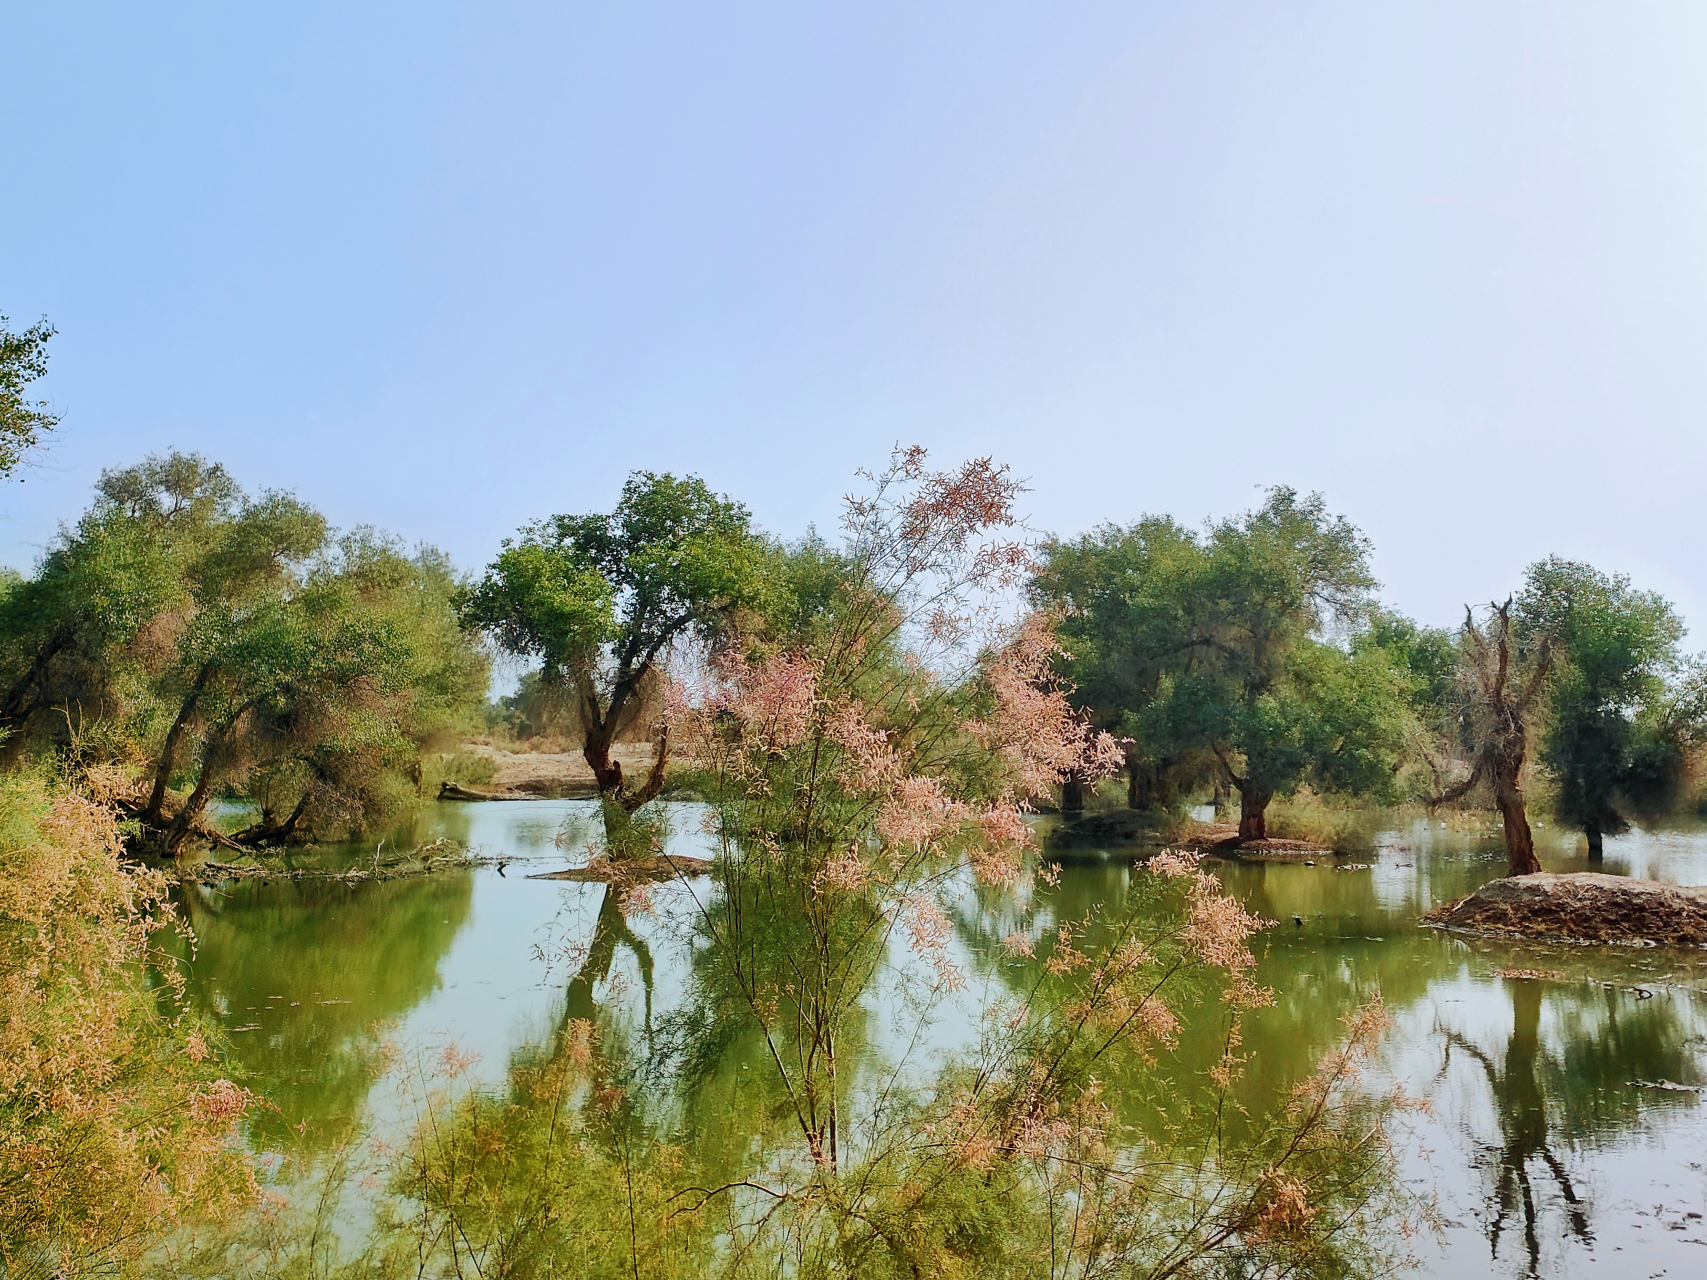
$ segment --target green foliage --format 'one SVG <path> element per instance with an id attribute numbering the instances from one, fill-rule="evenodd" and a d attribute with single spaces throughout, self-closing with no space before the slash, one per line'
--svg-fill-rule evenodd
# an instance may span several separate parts
<path id="1" fill-rule="evenodd" d="M 481 582 L 470 592 L 463 606 L 464 619 L 486 631 L 508 652 L 543 658 L 547 678 L 567 668 L 610 638 L 614 628 L 611 584 L 595 568 L 578 562 L 573 551 L 532 540 L 540 535 L 536 529 L 520 545 L 506 545 Z"/>
<path id="2" fill-rule="evenodd" d="M 1681 772 L 1689 736 L 1694 732 L 1685 702 L 1674 697 L 1667 678 L 1682 669 L 1679 648 L 1684 629 L 1671 604 L 1657 593 L 1634 590 L 1626 575 L 1609 576 L 1587 565 L 1551 558 L 1530 567 L 1517 604 L 1519 631 L 1528 638 L 1547 637 L 1555 654 L 1547 702 L 1548 721 L 1539 756 L 1556 780 L 1555 808 L 1561 820 L 1584 829 L 1595 848 L 1601 834 L 1616 834 L 1628 828 L 1627 810 L 1663 803 Z"/>
<path id="3" fill-rule="evenodd" d="M 1208 761 L 1205 753 L 1183 744 L 1175 749 L 1143 731 L 1143 720 L 1172 674 L 1179 670 L 1193 648 L 1194 622 L 1189 611 L 1189 597 L 1204 568 L 1205 551 L 1193 533 L 1166 517 L 1149 517 L 1130 527 L 1106 525 L 1072 543 L 1049 541 L 1028 589 L 1033 603 L 1058 611 L 1057 628 L 1064 644 L 1063 668 L 1074 685 L 1074 702 L 1101 728 L 1123 737 L 1130 780 L 1129 801 L 1136 808 L 1173 804 L 1183 790 L 1202 778 Z"/>
<path id="4" fill-rule="evenodd" d="M 15 746 L 57 742 L 117 762 L 145 765 L 151 780 L 133 807 L 174 846 L 186 836 L 216 788 L 253 786 L 265 810 L 255 838 L 300 839 L 317 825 L 360 826 L 385 819 L 403 802 L 421 754 L 470 720 L 483 699 L 488 664 L 460 630 L 453 603 L 459 586 L 447 559 L 429 548 L 412 555 L 368 528 L 334 539 L 322 515 L 288 494 L 245 495 L 222 468 L 193 455 L 171 454 L 102 475 L 93 507 L 55 543 L 32 578 L 11 591 L 0 627 L 0 726 L 12 731 Z M 194 790 L 181 804 L 166 789 L 187 771 Z"/>
<path id="5" fill-rule="evenodd" d="M 134 708 L 144 670 L 164 652 L 194 607 L 195 562 L 220 529 L 235 519 L 239 491 L 222 469 L 192 455 L 173 454 L 128 469 L 103 472 L 92 508 L 55 542 L 32 577 L 12 590 L 0 622 L 0 722 L 18 741 L 27 730 L 42 728 L 43 713 L 56 706 L 90 715 L 123 718 Z"/>
<path id="6" fill-rule="evenodd" d="M 1415 631 L 1402 636 L 1396 620 L 1373 614 L 1367 540 L 1342 517 L 1329 516 L 1319 495 L 1304 498 L 1278 487 L 1257 510 L 1212 525 L 1202 537 L 1165 518 L 1151 518 L 1129 528 L 1106 527 L 1074 544 L 1051 543 L 1030 588 L 1034 599 L 1057 607 L 1076 698 L 1101 724 L 1125 735 L 1136 803 L 1138 770 L 1175 785 L 1160 788 L 1165 798 L 1212 760 L 1259 817 L 1269 798 L 1305 784 L 1355 793 L 1380 793 L 1388 788 L 1403 741 L 1407 702 L 1424 692 L 1438 658 L 1436 638 Z M 1351 634 L 1350 651 L 1329 641 L 1336 631 Z"/>
<path id="7" fill-rule="evenodd" d="M 1353 654 L 1377 648 L 1385 653 L 1388 664 L 1400 675 L 1407 687 L 1409 700 L 1420 721 L 1431 725 L 1442 723 L 1457 710 L 1457 679 L 1460 660 L 1458 638 L 1448 629 L 1423 626 L 1400 614 L 1378 607 L 1371 611 L 1367 627 L 1353 637 L 1351 647 Z"/>
<path id="8" fill-rule="evenodd" d="M 631 812 L 653 799 L 662 788 L 668 750 L 667 734 L 656 735 L 656 760 L 646 780 L 635 786 L 611 754 L 612 744 L 634 730 L 650 690 L 655 697 L 665 660 L 681 642 L 714 643 L 739 612 L 782 613 L 773 549 L 752 529 L 746 508 L 713 492 L 698 478 L 637 471 L 628 479 L 615 510 L 608 514 L 560 515 L 525 527 L 461 599 L 461 620 L 511 653 L 542 661 L 541 682 L 565 687 L 587 761 L 611 816 Z"/>
<path id="9" fill-rule="evenodd" d="M 757 607 L 737 616 L 737 626 L 744 634 L 789 648 L 820 644 L 850 606 L 852 584 L 859 570 L 853 559 L 830 544 L 812 528 L 805 536 L 791 543 L 767 542 L 769 589 L 758 598 Z"/>
<path id="10" fill-rule="evenodd" d="M 456 734 L 471 729 L 487 683 L 487 664 L 459 629 L 453 600 L 459 585 L 445 558 L 429 549 L 412 556 L 370 530 L 358 529 L 322 556 L 291 599 L 277 603 L 270 626 L 261 626 L 259 613 L 249 620 L 250 635 L 229 669 L 230 697 L 240 693 L 252 709 L 238 758 L 265 810 L 276 808 L 276 796 L 294 797 L 304 829 L 367 829 L 393 818 L 406 803 L 423 754 L 443 749 Z"/>
<path id="11" fill-rule="evenodd" d="M 10 474 L 30 451 L 39 446 L 42 436 L 57 427 L 59 415 L 52 413 L 45 401 L 29 401 L 27 395 L 29 386 L 47 372 L 47 343 L 56 331 L 45 319 L 17 333 L 8 329 L 8 318 L 0 314 L 0 478 Z"/>
<path id="12" fill-rule="evenodd" d="M 680 638 L 714 633 L 729 610 L 758 603 L 766 597 L 765 546 L 751 531 L 749 514 L 740 504 L 713 494 L 700 479 L 639 471 L 629 478 L 613 513 L 553 517 L 526 527 L 518 540 L 510 541 L 462 603 L 465 622 L 490 634 L 506 651 L 542 659 L 548 678 L 586 667 L 608 646 L 619 668 L 632 671 L 655 660 Z"/>

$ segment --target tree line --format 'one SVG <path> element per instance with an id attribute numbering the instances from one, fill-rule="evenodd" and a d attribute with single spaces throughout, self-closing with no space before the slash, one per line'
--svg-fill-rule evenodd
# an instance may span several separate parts
<path id="1" fill-rule="evenodd" d="M 663 788 L 672 748 L 657 698 L 670 663 L 744 643 L 796 649 L 834 625 L 861 547 L 812 537 L 785 544 L 756 529 L 746 507 L 695 478 L 636 471 L 611 512 L 558 515 L 523 526 L 478 578 L 465 579 L 433 548 L 408 549 L 368 527 L 337 534 L 319 512 L 288 493 L 244 491 L 220 464 L 172 452 L 102 474 L 91 508 L 58 536 L 30 577 L 0 579 L 0 746 L 10 759 L 51 749 L 130 773 L 107 781 L 141 839 L 175 853 L 192 834 L 258 846 L 367 829 L 390 820 L 422 790 L 424 761 L 480 724 L 494 651 L 537 662 L 526 688 L 566 709 L 615 833 Z M 1315 496 L 1277 487 L 1253 510 L 1194 529 L 1164 515 L 1041 543 L 1011 575 L 1062 642 L 1056 663 L 1078 712 L 1121 745 L 1129 807 L 1164 812 L 1194 794 L 1237 794 L 1241 843 L 1266 839 L 1270 802 L 1304 788 L 1386 802 L 1450 803 L 1484 792 L 1502 815 L 1513 872 L 1537 869 L 1522 786 L 1541 766 L 1558 820 L 1582 829 L 1592 856 L 1637 816 L 1675 804 L 1707 722 L 1707 677 L 1682 651 L 1683 625 L 1666 599 L 1589 566 L 1551 558 L 1533 565 L 1508 600 L 1468 610 L 1456 630 L 1419 625 L 1378 602 L 1367 537 Z M 0 327 L 0 475 L 16 467 L 59 420 L 27 391 L 46 369 L 46 322 L 15 334 Z M 234 837 L 217 837 L 205 820 L 209 801 L 226 793 L 253 800 L 257 819 Z M 612 749 L 622 736 L 648 738 L 654 758 L 641 777 L 628 776 Z M 1067 777 L 1058 799 L 1069 813 L 1083 805 L 1087 779 Z"/>
<path id="2" fill-rule="evenodd" d="M 1263 839 L 1270 800 L 1308 787 L 1389 802 L 1447 803 L 1484 791 L 1502 814 L 1513 874 L 1538 870 L 1522 789 L 1531 752 L 1546 774 L 1557 819 L 1582 830 L 1592 857 L 1636 816 L 1675 806 L 1707 724 L 1707 672 L 1681 649 L 1684 627 L 1668 600 L 1587 565 L 1551 558 L 1532 565 L 1510 599 L 1467 610 L 1457 630 L 1423 626 L 1382 606 L 1375 596 L 1368 540 L 1345 519 L 1328 513 L 1321 497 L 1276 487 L 1260 507 L 1197 532 L 1161 516 L 1045 544 L 1029 588 L 1033 600 L 1056 610 L 1079 705 L 1125 745 L 1129 802 L 1134 809 L 1174 803 L 1192 789 L 1227 788 L 1240 796 L 1240 840 Z"/>
<path id="3" fill-rule="evenodd" d="M 1684 629 L 1672 605 L 1621 576 L 1555 558 L 1533 564 L 1510 600 L 1467 611 L 1458 630 L 1419 625 L 1378 602 L 1366 537 L 1320 498 L 1280 487 L 1254 510 L 1193 530 L 1164 515 L 1043 543 L 1028 560 L 1023 589 L 1062 641 L 1057 663 L 1078 711 L 1121 744 L 1129 807 L 1163 811 L 1207 790 L 1238 794 L 1240 843 L 1266 839 L 1269 804 L 1302 788 L 1390 803 L 1448 804 L 1482 790 L 1502 814 L 1513 873 L 1538 870 L 1522 787 L 1532 750 L 1546 774 L 1558 820 L 1582 829 L 1592 857 L 1636 816 L 1674 807 L 1707 727 L 1707 674 L 1680 650 Z M 660 724 L 654 765 L 643 785 L 624 778 L 607 756 L 614 728 L 632 708 L 637 687 L 689 634 L 711 643 L 730 629 L 788 649 L 835 619 L 835 584 L 859 559 L 813 537 L 788 546 L 764 539 L 741 509 L 694 481 L 637 472 L 610 516 L 561 518 L 529 527 L 492 564 L 469 595 L 463 618 L 509 652 L 541 661 L 540 683 L 570 687 L 583 711 L 587 760 L 609 802 L 627 813 L 657 794 L 670 744 Z M 1063 809 L 1081 808 L 1087 779 L 1068 776 L 1059 790 Z"/>

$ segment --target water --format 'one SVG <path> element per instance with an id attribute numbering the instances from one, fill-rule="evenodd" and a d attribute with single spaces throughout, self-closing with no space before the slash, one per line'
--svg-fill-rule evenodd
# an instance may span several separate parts
<path id="1" fill-rule="evenodd" d="M 1216 872 L 1250 908 L 1279 923 L 1258 938 L 1259 978 L 1277 991 L 1277 1004 L 1250 1017 L 1240 1101 L 1254 1113 L 1275 1105 L 1337 1038 L 1340 1017 L 1379 990 L 1395 1019 L 1373 1089 L 1397 1080 L 1432 1109 L 1411 1119 L 1401 1144 L 1403 1177 L 1436 1199 L 1446 1224 L 1442 1239 L 1416 1239 L 1424 1276 L 1654 1277 L 1707 1275 L 1707 1115 L 1707 952 L 1472 941 L 1416 926 L 1425 909 L 1469 892 L 1504 869 L 1497 832 L 1465 832 L 1419 821 L 1372 834 L 1372 853 L 1304 864 L 1224 865 Z M 394 1055 L 430 1060 L 448 1042 L 479 1055 L 471 1077 L 498 1085 L 512 1051 L 548 1034 L 565 1014 L 566 948 L 591 936 L 604 886 L 529 880 L 526 873 L 561 865 L 560 830 L 574 846 L 598 819 L 591 801 L 436 806 L 407 838 L 451 837 L 514 862 L 421 879 L 353 884 L 245 882 L 184 891 L 197 945 L 189 964 L 193 996 L 225 1025 L 248 1084 L 274 1103 L 253 1131 L 263 1152 L 297 1142 L 328 1149 L 361 1126 L 378 1133 L 407 1123 L 410 1104 Z M 918 1035 L 893 991 L 874 992 L 864 1034 L 870 1055 L 905 1059 L 920 1076 L 970 1036 L 970 1007 L 1024 979 L 996 945 L 1015 918 L 1013 902 L 969 890 L 955 913 L 958 957 L 975 978 L 962 1003 Z M 619 947 L 598 1006 L 637 1036 L 647 1033 L 684 990 L 689 959 L 679 923 L 692 904 L 680 887 L 661 893 L 656 916 L 633 919 L 634 945 Z M 1707 831 L 1691 827 L 1611 839 L 1603 870 L 1687 883 L 1707 883 Z M 1119 908 L 1134 875 L 1124 859 L 1088 855 L 1065 867 L 1058 887 L 1037 886 L 1036 917 L 1060 923 Z M 1210 1027 L 1187 1022 L 1174 1067 L 1201 1068 L 1221 1052 Z M 1551 870 L 1585 870 L 1580 841 L 1543 829 L 1542 856 Z M 686 853 L 697 846 L 697 806 L 673 805 L 673 846 Z M 737 1050 L 725 1058 L 726 1098 L 740 1091 L 741 1072 L 763 1068 Z M 680 1122 L 709 1136 L 722 1121 L 715 1105 Z M 1497 977 L 1500 968 L 1557 971 L 1563 977 L 1533 980 Z M 1153 1126 L 1157 1117 L 1130 1097 L 1126 1122 Z"/>

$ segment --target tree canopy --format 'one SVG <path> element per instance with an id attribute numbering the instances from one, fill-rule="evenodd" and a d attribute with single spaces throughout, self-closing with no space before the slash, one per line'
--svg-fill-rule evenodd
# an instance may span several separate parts
<path id="1" fill-rule="evenodd" d="M 654 678 L 675 644 L 692 639 L 712 640 L 737 610 L 762 606 L 778 589 L 765 540 L 753 530 L 746 507 L 712 491 L 698 478 L 637 471 L 627 480 L 615 509 L 608 514 L 560 515 L 523 527 L 463 598 L 462 617 L 466 626 L 485 633 L 507 652 L 541 660 L 545 679 L 564 682 L 573 692 L 583 733 L 583 754 L 606 801 L 628 814 L 658 795 L 667 758 L 667 730 L 657 733 L 654 765 L 645 781 L 632 786 L 610 750 L 639 709 L 643 684 Z"/>
<path id="2" fill-rule="evenodd" d="M 1667 678 L 1682 669 L 1679 645 L 1685 630 L 1670 603 L 1657 593 L 1634 590 L 1627 575 L 1608 575 L 1587 565 L 1554 557 L 1531 566 L 1516 604 L 1519 629 L 1527 636 L 1549 638 L 1555 658 L 1547 692 L 1547 722 L 1539 752 L 1557 787 L 1554 806 L 1559 819 L 1583 830 L 1592 857 L 1601 855 L 1604 836 L 1628 829 L 1627 811 L 1662 794 L 1681 764 L 1688 717 L 1677 717 Z"/>
<path id="3" fill-rule="evenodd" d="M 1367 562 L 1369 543 L 1346 519 L 1328 514 L 1321 497 L 1276 487 L 1258 509 L 1212 524 L 1201 536 L 1165 518 L 1150 518 L 1126 529 L 1107 527 L 1074 544 L 1051 543 L 1030 588 L 1035 599 L 1058 605 L 1077 696 L 1099 722 L 1128 737 L 1128 767 L 1161 776 L 1207 760 L 1241 795 L 1240 839 L 1265 839 L 1267 803 L 1307 782 L 1329 789 L 1376 791 L 1390 780 L 1403 740 L 1407 686 L 1383 647 L 1334 644 L 1355 634 L 1371 618 L 1373 581 Z"/>
<path id="4" fill-rule="evenodd" d="M 1099 728 L 1117 735 L 1123 744 L 1128 778 L 1128 802 L 1134 810 L 1173 803 L 1181 785 L 1201 778 L 1210 759 L 1190 745 L 1177 750 L 1146 733 L 1142 718 L 1152 707 L 1168 675 L 1180 668 L 1192 646 L 1194 622 L 1188 611 L 1192 584 L 1203 568 L 1204 551 L 1194 534 L 1168 517 L 1149 517 L 1129 527 L 1106 525 L 1072 542 L 1048 541 L 1028 589 L 1033 603 L 1057 611 L 1057 628 L 1065 648 L 1065 665 L 1075 686 L 1074 700 Z"/>
<path id="5" fill-rule="evenodd" d="M 0 627 L 0 721 L 14 750 L 29 741 L 58 741 L 97 762 L 143 765 L 147 781 L 132 805 L 141 824 L 174 851 L 199 823 L 210 797 L 223 787 L 255 782 L 262 792 L 262 819 L 246 834 L 262 840 L 300 839 L 315 828 L 357 828 L 394 810 L 424 748 L 471 717 L 484 698 L 488 663 L 458 627 L 452 601 L 458 585 L 444 557 L 428 548 L 412 555 L 369 529 L 336 538 L 319 512 L 286 493 L 245 494 L 222 468 L 194 455 L 172 454 L 102 474 L 93 507 L 49 549 L 34 577 L 12 588 Z M 170 790 L 180 778 L 191 785 L 187 799 Z M 291 817 L 278 822 L 272 810 L 280 801 Z"/>

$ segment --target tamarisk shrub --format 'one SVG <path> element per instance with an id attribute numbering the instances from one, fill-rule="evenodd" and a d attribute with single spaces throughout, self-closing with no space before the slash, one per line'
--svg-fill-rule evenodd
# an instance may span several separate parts
<path id="1" fill-rule="evenodd" d="M 712 832 L 720 847 L 724 892 L 701 913 L 708 940 L 731 964 L 720 977 L 762 1034 L 812 1161 L 833 1172 L 841 1162 L 844 1094 L 837 1035 L 886 957 L 888 940 L 899 929 L 938 993 L 957 990 L 965 978 L 950 952 L 952 929 L 936 896 L 964 858 L 981 881 L 1010 887 L 1019 881 L 1030 836 L 1020 806 L 1072 769 L 1108 772 L 1120 759 L 1112 741 L 1094 733 L 1073 713 L 1050 667 L 1055 645 L 1045 618 L 1031 618 L 999 632 L 985 597 L 1017 582 L 1027 562 L 1013 506 L 1020 487 L 1006 469 L 980 458 L 951 471 L 928 471 L 923 449 L 898 450 L 865 494 L 846 499 L 847 562 L 842 579 L 812 640 L 791 649 L 757 640 L 728 644 L 711 660 L 698 687 L 679 692 L 674 717 L 718 800 Z M 789 953 L 787 966 L 749 963 L 744 956 Z"/>
<path id="2" fill-rule="evenodd" d="M 1094 778 L 1121 767 L 1121 751 L 1073 712 L 1049 614 L 1004 621 L 996 603 L 1027 569 L 1011 476 L 987 459 L 932 472 L 921 449 L 905 449 L 846 503 L 847 550 L 812 617 L 721 639 L 692 674 L 678 666 L 666 706 L 673 740 L 695 764 L 717 858 L 715 889 L 687 880 L 667 892 L 692 906 L 667 916 L 652 893 L 621 904 L 654 912 L 646 928 L 691 920 L 690 979 L 682 1008 L 639 1029 L 591 1003 L 591 984 L 628 923 L 608 894 L 555 1035 L 512 1059 L 505 1091 L 475 1094 L 425 1117 L 394 1177 L 396 1266 L 410 1274 L 792 1277 L 1338 1276 L 1379 1271 L 1388 1259 L 1361 1246 L 1383 1210 L 1386 1104 L 1353 1088 L 1356 1068 L 1372 1051 L 1376 1013 L 1272 1122 L 1235 1141 L 1221 1125 L 1182 1114 L 1166 1141 L 1134 1136 L 1106 1079 L 1135 1060 L 1158 1068 L 1202 1003 L 1225 1022 L 1225 1055 L 1209 1069 L 1223 1107 L 1241 1064 L 1240 1019 L 1266 1002 L 1248 940 L 1267 923 L 1242 910 L 1191 857 L 1160 857 L 1136 877 L 1132 908 L 1099 938 L 1025 905 L 1043 899 L 1025 804 L 1069 775 Z M 966 1048 L 933 1064 L 865 1052 L 878 1005 L 899 1021 L 897 1045 L 917 1045 L 938 1018 L 969 1017 L 977 1032 Z M 968 888 L 1018 904 L 1007 937 L 985 957 L 969 954 L 956 914 Z M 1018 989 L 974 989 L 980 966 L 1023 973 Z"/>
<path id="3" fill-rule="evenodd" d="M 1307 1255 L 1327 1261 L 1334 1237 L 1366 1217 L 1383 1116 L 1344 1096 L 1345 1072 L 1318 1080 L 1313 1097 L 1233 1159 L 1211 1147 L 1192 1162 L 1123 1145 L 1097 1073 L 1110 1056 L 1149 1056 L 1172 1046 L 1179 1025 L 1171 991 L 1218 993 L 1228 1017 L 1225 1058 L 1211 1070 L 1223 1094 L 1239 1068 L 1240 1015 L 1272 999 L 1253 979 L 1249 937 L 1268 923 L 1245 912 L 1189 857 L 1157 858 L 1140 907 L 1096 954 L 1079 950 L 1071 928 L 1009 934 L 1006 952 L 1043 952 L 1044 978 L 1028 998 L 986 1008 L 982 1043 L 923 1089 L 858 1085 L 845 1050 L 879 974 L 898 965 L 910 974 L 921 1026 L 969 983 L 947 907 L 971 879 L 992 891 L 1024 891 L 1033 865 L 1024 805 L 1070 776 L 1095 780 L 1123 767 L 1118 745 L 1074 713 L 1048 612 L 999 626 L 989 597 L 1016 582 L 1028 563 L 1013 511 L 1019 485 L 986 459 L 934 473 L 913 448 L 897 452 L 866 494 L 847 499 L 848 572 L 827 624 L 809 645 L 733 644 L 709 665 L 700 689 L 678 693 L 677 723 L 711 781 L 723 892 L 700 903 L 700 980 L 720 1014 L 762 1042 L 776 1112 L 797 1131 L 800 1155 L 690 1198 L 701 1213 L 723 1197 L 751 1256 L 780 1250 L 815 1275 L 1174 1273 L 1240 1253 L 1290 1269 Z"/>
<path id="4" fill-rule="evenodd" d="M 231 1141 L 252 1100 L 246 1090 L 220 1077 L 209 1040 L 178 1002 L 181 977 L 165 966 L 166 988 L 152 991 L 144 979 L 154 930 L 172 917 L 161 876 L 120 863 L 118 836 L 109 812 L 77 796 L 58 794 L 26 775 L 0 776 L 0 1272 L 11 1278 L 142 1274 L 147 1249 L 175 1226 L 254 1205 L 260 1194 L 247 1162 Z"/>

